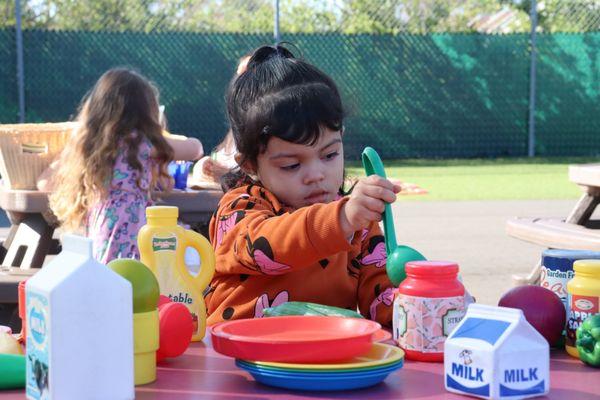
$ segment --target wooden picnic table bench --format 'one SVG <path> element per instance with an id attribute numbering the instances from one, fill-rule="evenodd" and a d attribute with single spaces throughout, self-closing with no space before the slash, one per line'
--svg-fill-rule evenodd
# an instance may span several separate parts
<path id="1" fill-rule="evenodd" d="M 2 310 L 2 305 L 11 304 L 11 313 L 13 305 L 17 302 L 17 292 L 18 284 L 39 270 L 48 254 L 56 254 L 61 250 L 58 241 L 53 236 L 57 223 L 48 206 L 48 192 L 42 192 L 35 190 L 17 190 L 7 189 L 0 180 L 0 208 L 5 210 L 11 224 L 8 235 L 0 245 L 0 314 L 5 314 Z M 222 190 L 216 189 L 190 190 L 185 191 L 174 190 L 169 193 L 160 193 L 157 204 L 175 206 L 179 208 L 179 219 L 206 236 L 209 221 L 223 194 Z"/>
<path id="2" fill-rule="evenodd" d="M 591 219 L 597 206 L 600 202 L 600 163 L 569 166 L 569 180 L 580 186 L 583 192 L 581 196 L 570 213 L 566 218 L 538 218 L 516 217 L 507 221 L 506 230 L 510 236 L 550 248 L 577 250 L 585 250 L 600 251 L 600 221 Z M 529 284 L 536 283 L 539 279 L 541 270 L 539 262 L 527 276 L 514 276 L 513 278 L 516 284 Z"/>

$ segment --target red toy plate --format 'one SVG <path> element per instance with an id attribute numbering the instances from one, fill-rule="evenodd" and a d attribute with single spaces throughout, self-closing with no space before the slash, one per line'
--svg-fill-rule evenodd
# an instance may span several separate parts
<path id="1" fill-rule="evenodd" d="M 218 324 L 210 328 L 213 347 L 218 352 L 225 355 L 246 360 L 299 363 L 319 363 L 343 360 L 368 353 L 372 346 L 373 336 L 382 327 L 376 322 L 364 319 L 323 316 L 283 316 L 279 317 L 235 320 Z"/>
<path id="2" fill-rule="evenodd" d="M 392 334 L 384 329 L 381 329 L 376 332 L 375 333 L 372 338 L 372 341 L 378 343 L 383 343 L 388 341 L 392 339 Z"/>

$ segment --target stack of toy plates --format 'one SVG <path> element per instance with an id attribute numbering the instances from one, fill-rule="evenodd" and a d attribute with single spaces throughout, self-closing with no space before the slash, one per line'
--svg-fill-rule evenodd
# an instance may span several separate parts
<path id="1" fill-rule="evenodd" d="M 378 343 L 374 343 L 368 353 L 343 362 L 311 364 L 266 362 L 262 361 L 256 361 L 236 360 L 236 365 L 242 369 L 248 371 L 257 381 L 267 385 L 290 389 L 303 390 L 346 390 L 366 387 L 374 385 L 382 381 L 391 373 L 402 367 L 404 354 L 402 350 L 394 346 Z"/>

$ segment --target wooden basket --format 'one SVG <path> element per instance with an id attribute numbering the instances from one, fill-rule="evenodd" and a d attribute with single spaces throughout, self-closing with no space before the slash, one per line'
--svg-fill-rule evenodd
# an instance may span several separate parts
<path id="1" fill-rule="evenodd" d="M 40 175 L 63 149 L 71 133 L 77 124 L 73 122 L 62 122 L 64 123 L 16 124 L 8 124 L 0 125 L 0 173 L 7 189 L 36 190 L 36 180 Z"/>

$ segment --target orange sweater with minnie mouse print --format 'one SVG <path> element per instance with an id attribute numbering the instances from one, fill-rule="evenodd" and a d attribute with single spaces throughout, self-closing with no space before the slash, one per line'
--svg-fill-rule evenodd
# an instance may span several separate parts
<path id="1" fill-rule="evenodd" d="M 347 199 L 295 209 L 285 206 L 272 193 L 257 184 L 237 188 L 226 193 L 210 223 L 210 239 L 216 254 L 216 272 L 205 293 L 209 325 L 228 320 L 263 316 L 263 309 L 289 301 L 311 302 L 358 311 L 364 316 L 391 328 L 392 320 L 393 286 L 385 272 L 386 259 L 384 238 L 377 223 L 372 223 L 369 228 L 355 234 L 350 242 L 340 228 L 340 208 Z"/>

